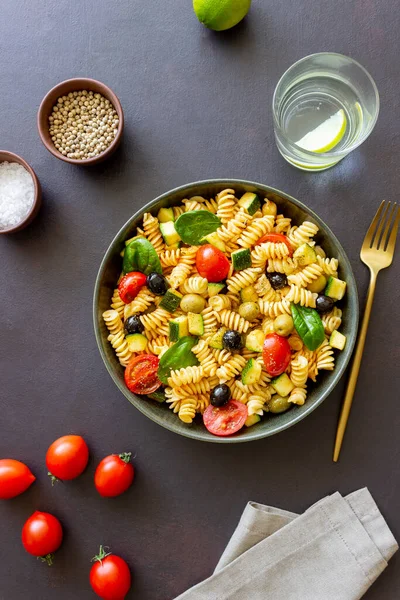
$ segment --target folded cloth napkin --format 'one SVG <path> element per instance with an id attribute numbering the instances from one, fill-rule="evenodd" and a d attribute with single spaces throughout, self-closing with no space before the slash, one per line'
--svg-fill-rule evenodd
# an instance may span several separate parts
<path id="1" fill-rule="evenodd" d="M 251 502 L 246 507 L 239 523 L 222 556 L 212 576 L 179 596 L 176 600 L 353 600 L 360 599 L 386 567 L 389 560 L 398 549 L 398 545 L 368 490 L 364 488 L 349 495 L 344 498 L 337 492 L 319 501 L 301 515 Z"/>

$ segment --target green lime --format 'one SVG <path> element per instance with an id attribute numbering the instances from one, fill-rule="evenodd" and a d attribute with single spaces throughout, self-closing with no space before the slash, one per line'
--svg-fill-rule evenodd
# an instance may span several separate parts
<path id="1" fill-rule="evenodd" d="M 246 15 L 250 8 L 251 0 L 193 0 L 193 7 L 196 15 L 201 23 L 207 27 L 216 31 L 222 31 L 233 27 L 239 23 Z"/>

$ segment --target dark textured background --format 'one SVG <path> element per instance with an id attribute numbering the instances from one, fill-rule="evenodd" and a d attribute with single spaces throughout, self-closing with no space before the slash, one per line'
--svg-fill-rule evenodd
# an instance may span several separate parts
<path id="1" fill-rule="evenodd" d="M 241 177 L 266 183 L 290 193 L 315 209 L 340 238 L 352 262 L 363 306 L 369 273 L 357 258 L 363 235 L 381 198 L 398 199 L 399 106 L 398 7 L 396 0 L 308 0 L 268 2 L 255 0 L 248 18 L 234 30 L 217 34 L 204 29 L 194 17 L 190 0 L 49 1 L 2 0 L 0 12 L 0 148 L 21 154 L 35 168 L 44 189 L 44 206 L 37 220 L 25 232 L 0 238 L 0 377 L 1 413 L 0 456 L 26 460 L 39 479 L 27 493 L 13 501 L 0 503 L 0 600 L 63 600 L 95 598 L 87 582 L 91 559 L 102 542 L 127 559 L 135 577 L 130 599 L 168 600 L 211 573 L 248 499 L 299 511 L 337 488 L 343 493 L 368 485 L 396 537 L 400 539 L 399 383 L 398 308 L 400 260 L 380 276 L 360 379 L 340 465 L 331 462 L 334 433 L 344 383 L 306 420 L 276 437 L 245 445 L 227 446 L 208 445 L 175 436 L 142 417 L 115 388 L 101 361 L 92 330 L 91 299 L 97 269 L 111 238 L 136 209 L 162 192 L 186 182 L 211 177 Z M 366 143 L 335 168 L 319 174 L 302 173 L 285 163 L 276 150 L 272 132 L 271 99 L 278 77 L 296 60 L 313 52 L 330 50 L 349 54 L 366 66 L 377 82 L 383 107 L 376 128 Z M 61 80 L 76 76 L 95 77 L 110 85 L 120 98 L 127 118 L 123 145 L 111 161 L 89 170 L 65 164 L 52 157 L 40 143 L 35 124 L 37 108 L 46 91 Z M 71 432 L 83 434 L 92 451 L 88 472 L 76 481 L 51 487 L 44 464 L 45 450 L 56 437 Z M 65 541 L 51 570 L 24 552 L 19 539 L 23 522 L 37 508 L 58 514 L 65 528 Z M 136 453 L 137 480 L 129 493 L 117 499 L 102 500 L 91 483 L 95 465 L 105 454 L 126 450 Z M 400 582 L 400 554 L 366 596 L 370 600 L 397 599 Z"/>

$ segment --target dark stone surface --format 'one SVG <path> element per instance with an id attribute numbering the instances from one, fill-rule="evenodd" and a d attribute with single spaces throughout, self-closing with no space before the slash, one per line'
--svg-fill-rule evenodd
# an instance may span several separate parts
<path id="1" fill-rule="evenodd" d="M 249 498 L 298 512 L 337 488 L 343 493 L 368 485 L 396 537 L 400 540 L 399 493 L 399 383 L 398 308 L 400 260 L 380 276 L 363 364 L 341 462 L 335 466 L 330 459 L 344 380 L 328 400 L 304 421 L 280 435 L 251 444 L 227 446 L 206 445 L 173 435 L 142 417 L 117 390 L 102 363 L 93 336 L 91 306 L 93 286 L 100 260 L 114 234 L 137 208 L 165 190 L 193 180 L 212 177 L 241 177 L 264 182 L 288 192 L 314 208 L 340 238 L 353 265 L 363 306 L 369 273 L 357 257 L 365 231 L 380 200 L 398 198 L 399 107 L 398 8 L 396 1 L 307 0 L 276 2 L 254 1 L 250 16 L 236 29 L 218 35 L 203 28 L 193 15 L 190 0 L 139 2 L 135 0 L 67 2 L 3 0 L 0 13 L 0 147 L 21 154 L 36 170 L 44 190 L 44 206 L 35 223 L 26 231 L 0 239 L 0 393 L 2 402 L 0 456 L 26 460 L 39 479 L 29 491 L 14 501 L 1 503 L 0 592 L 1 600 L 94 598 L 88 583 L 90 560 L 102 542 L 130 561 L 135 581 L 130 599 L 168 600 L 211 573 Z M 368 68 L 380 89 L 382 108 L 376 129 L 365 144 L 335 168 L 320 174 L 305 174 L 286 164 L 275 149 L 270 106 L 274 87 L 281 73 L 298 58 L 324 49 L 350 54 Z M 35 122 L 38 105 L 49 88 L 65 78 L 82 75 L 97 78 L 110 85 L 121 99 L 126 119 L 125 139 L 114 159 L 87 171 L 55 160 L 40 143 Z M 70 431 L 84 435 L 92 451 L 88 472 L 77 481 L 51 487 L 44 464 L 45 451 L 53 439 Z M 23 552 L 19 533 L 26 518 L 37 508 L 58 514 L 65 527 L 65 541 L 51 570 Z M 99 498 L 91 482 L 95 465 L 105 454 L 131 449 L 136 455 L 137 479 L 131 492 L 112 501 Z M 366 597 L 377 600 L 397 598 L 400 584 L 400 559 L 397 555 Z"/>

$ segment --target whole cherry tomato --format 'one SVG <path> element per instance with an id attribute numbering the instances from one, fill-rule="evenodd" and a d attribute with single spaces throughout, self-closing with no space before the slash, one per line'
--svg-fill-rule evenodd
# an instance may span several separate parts
<path id="1" fill-rule="evenodd" d="M 285 371 L 290 361 L 291 355 L 291 349 L 288 340 L 284 337 L 281 336 L 276 333 L 266 334 L 263 347 L 263 360 L 268 374 L 274 377 L 279 375 Z"/>
<path id="2" fill-rule="evenodd" d="M 118 289 L 121 300 L 125 303 L 128 304 L 134 300 L 141 288 L 145 285 L 147 281 L 147 276 L 140 272 L 130 272 L 123 277 L 118 285 Z"/>
<path id="3" fill-rule="evenodd" d="M 145 354 L 145 355 L 134 356 L 130 360 L 125 370 L 124 375 L 125 382 L 129 390 L 134 393 L 143 395 L 152 393 L 161 386 L 161 382 L 158 378 L 157 374 L 159 363 L 159 358 L 153 355 Z"/>
<path id="4" fill-rule="evenodd" d="M 230 264 L 228 259 L 222 251 L 210 244 L 205 244 L 207 245 L 200 246 L 196 255 L 196 266 L 199 274 L 210 282 L 219 282 L 226 278 L 230 268 Z"/>
<path id="5" fill-rule="evenodd" d="M 284 234 L 274 233 L 268 233 L 263 236 L 257 241 L 256 245 L 267 242 L 278 243 L 284 243 L 287 247 L 289 251 L 290 258 L 293 254 L 293 248 L 288 238 Z"/>
<path id="6" fill-rule="evenodd" d="M 11 459 L 0 459 L 0 499 L 8 499 L 16 497 L 26 491 L 35 480 L 36 478 L 25 464 L 17 460 Z"/>
<path id="7" fill-rule="evenodd" d="M 53 563 L 53 554 L 61 545 L 63 536 L 63 532 L 61 524 L 59 520 L 51 514 L 39 511 L 35 511 L 33 514 L 25 523 L 22 530 L 22 542 L 25 550 L 33 556 L 40 557 L 50 565 Z"/>
<path id="8" fill-rule="evenodd" d="M 99 554 L 92 560 L 97 562 L 92 566 L 90 573 L 90 583 L 95 593 L 104 600 L 124 600 L 131 586 L 131 576 L 129 568 L 126 562 L 118 556 L 110 553 L 106 553 L 102 545 L 100 547 Z"/>
<path id="9" fill-rule="evenodd" d="M 117 455 L 110 455 L 106 457 L 101 461 L 96 469 L 94 477 L 95 486 L 100 495 L 104 497 L 115 497 L 125 492 L 132 484 L 134 477 L 134 468 L 130 461 L 131 453 L 125 453 Z"/>
<path id="10" fill-rule="evenodd" d="M 89 450 L 87 444 L 81 436 L 75 435 L 66 435 L 54 441 L 50 446 L 46 454 L 46 465 L 53 482 L 57 479 L 64 480 L 72 480 L 82 474 L 86 467 L 89 459 Z"/>

